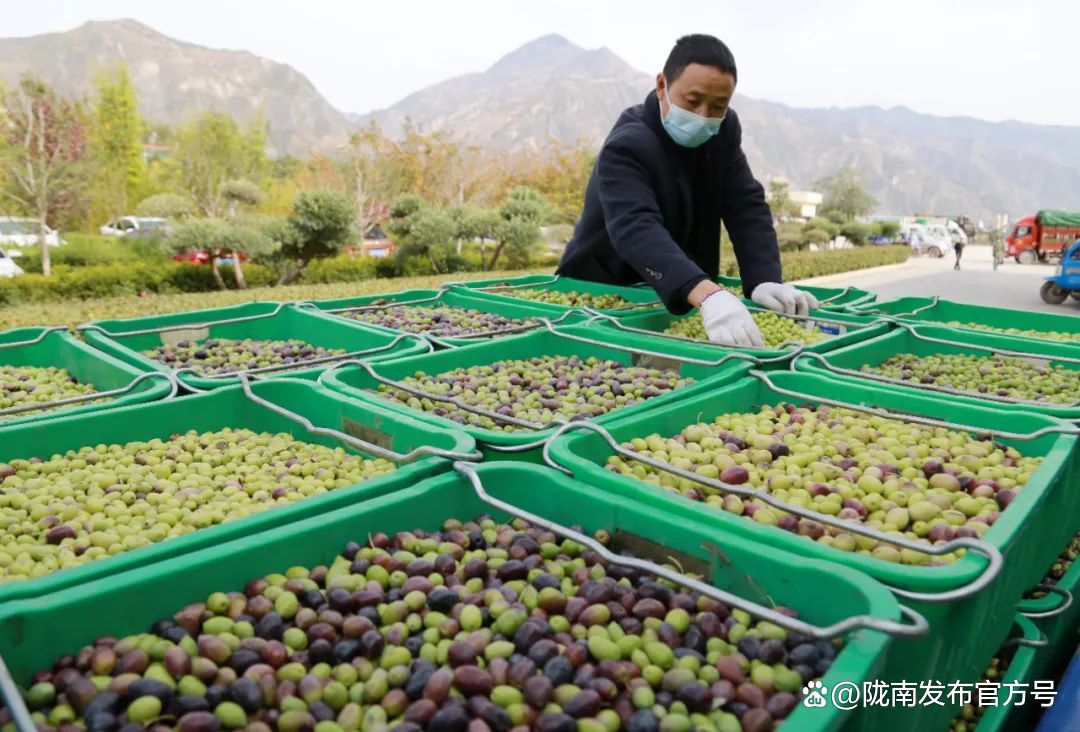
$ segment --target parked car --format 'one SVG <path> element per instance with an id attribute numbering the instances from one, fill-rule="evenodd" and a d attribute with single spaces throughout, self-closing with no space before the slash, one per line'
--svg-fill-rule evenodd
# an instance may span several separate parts
<path id="1" fill-rule="evenodd" d="M 189 262 L 198 265 L 203 265 L 210 264 L 211 256 L 209 250 L 197 250 L 174 255 L 172 259 L 179 262 Z M 228 265 L 232 264 L 232 260 L 231 256 L 226 256 L 219 259 L 219 264 L 224 265 Z M 242 264 L 248 261 L 248 257 L 240 252 L 240 262 Z"/>
<path id="2" fill-rule="evenodd" d="M 166 218 L 126 216 L 113 220 L 100 227 L 100 234 L 108 236 L 131 236 L 137 234 L 143 236 L 151 235 L 164 236 L 171 232 Z"/>
<path id="3" fill-rule="evenodd" d="M 0 247 L 0 277 L 12 278 L 25 272 L 14 262 L 12 257 Z M 12 253 L 18 255 L 18 251 Z"/>
<path id="4" fill-rule="evenodd" d="M 0 243 L 22 248 L 33 246 L 38 246 L 38 223 L 35 219 L 15 217 L 0 217 Z M 56 231 L 46 226 L 46 244 L 55 248 L 63 243 Z"/>

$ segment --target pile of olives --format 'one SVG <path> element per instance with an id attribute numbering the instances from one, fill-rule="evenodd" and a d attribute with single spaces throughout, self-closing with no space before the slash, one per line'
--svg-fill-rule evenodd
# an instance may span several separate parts
<path id="1" fill-rule="evenodd" d="M 94 393 L 96 390 L 92 384 L 80 382 L 64 368 L 0 365 L 0 410 L 40 403 L 48 403 Z M 0 422 L 6 419 L 30 416 L 54 409 L 50 408 L 45 410 L 33 410 L 10 415 L 0 415 Z"/>
<path id="2" fill-rule="evenodd" d="M 638 307 L 646 304 L 634 303 L 614 294 L 595 294 L 570 290 L 566 291 L 525 288 L 506 288 L 489 290 L 493 293 L 527 300 L 571 307 L 588 307 L 601 310 L 608 309 L 616 309 Z"/>
<path id="3" fill-rule="evenodd" d="M 298 339 L 274 340 L 212 338 L 201 341 L 183 340 L 172 346 L 167 345 L 143 351 L 144 355 L 173 369 L 189 368 L 200 374 L 213 375 L 239 372 L 286 364 L 295 364 L 295 368 L 302 368 L 306 361 L 345 354 L 346 349 L 329 349 L 312 345 Z"/>
<path id="4" fill-rule="evenodd" d="M 357 321 L 411 333 L 430 334 L 441 337 L 458 337 L 466 335 L 483 335 L 491 332 L 540 325 L 539 321 L 532 319 L 513 319 L 494 313 L 454 306 L 441 305 L 432 307 L 416 305 L 409 306 L 401 305 L 376 309 L 348 311 L 339 314 Z"/>
<path id="5" fill-rule="evenodd" d="M 809 345 L 826 339 L 831 336 L 817 328 L 806 327 L 805 322 L 770 312 L 753 312 L 752 317 L 760 330 L 766 347 L 775 348 L 786 342 L 799 342 Z M 671 324 L 663 333 L 700 340 L 709 340 L 700 313 L 694 313 Z"/>
<path id="6" fill-rule="evenodd" d="M 1080 342 L 1080 331 L 1069 332 L 1030 330 L 1032 329 L 1000 328 L 981 324 L 957 321 L 948 321 L 945 325 L 956 327 L 994 332 L 1017 336 L 1022 336 L 1050 340 L 1070 342 Z"/>
<path id="7" fill-rule="evenodd" d="M 178 434 L 164 439 L 85 447 L 42 459 L 37 457 L 0 462 L 0 582 L 35 578 L 306 498 L 349 486 L 392 471 L 396 466 L 382 459 L 368 460 L 336 448 L 302 442 L 290 435 L 227 429 L 215 432 Z"/>
<path id="8" fill-rule="evenodd" d="M 299 567 L 248 582 L 241 591 L 216 592 L 131 637 L 103 637 L 35 674 L 26 696 L 36 723 L 56 728 L 178 730 L 188 732 L 242 729 L 258 732 L 343 732 L 361 730 L 488 732 L 516 728 L 549 732 L 770 731 L 797 707 L 804 684 L 827 673 L 841 647 L 840 642 L 807 638 L 631 569 L 606 565 L 595 552 L 519 521 L 510 526 L 482 517 L 467 523 L 449 519 L 440 532 L 413 531 L 372 535 L 349 545 L 326 566 Z"/>
<path id="9" fill-rule="evenodd" d="M 1064 366 L 1032 362 L 1023 358 L 997 355 L 983 356 L 964 354 L 937 354 L 922 356 L 904 353 L 893 356 L 877 366 L 863 365 L 862 371 L 921 384 L 947 387 L 975 394 L 983 394 L 1060 404 L 1069 404 L 1080 401 L 1080 370 L 1070 369 Z"/>
<path id="10" fill-rule="evenodd" d="M 1053 586 L 1057 584 L 1071 568 L 1073 564 L 1080 555 L 1080 534 L 1077 534 L 1060 554 L 1039 584 Z M 1043 598 L 1047 593 L 1041 590 L 1034 590 L 1026 596 L 1033 598 Z"/>
<path id="11" fill-rule="evenodd" d="M 949 732 L 974 732 L 986 709 L 976 703 L 977 696 L 975 700 L 964 705 L 961 711 L 950 723 Z M 1001 684 L 1005 683 L 1005 676 L 1015 653 L 1015 646 L 999 650 L 984 673 L 980 681 Z"/>
<path id="12" fill-rule="evenodd" d="M 1024 457 L 1013 447 L 962 432 L 908 423 L 825 406 L 813 408 L 784 404 L 762 407 L 758 413 L 721 415 L 710 423 L 691 424 L 672 438 L 655 434 L 625 442 L 624 448 L 706 477 L 762 490 L 784 502 L 879 530 L 895 536 L 936 544 L 960 537 L 979 537 L 990 528 L 1042 463 L 1040 457 Z M 653 468 L 638 461 L 614 455 L 607 459 L 606 468 L 761 523 L 778 527 L 838 549 L 872 555 L 880 559 L 908 564 L 938 564 L 956 561 L 955 553 L 935 557 L 827 526 Z"/>
<path id="13" fill-rule="evenodd" d="M 618 408 L 660 395 L 691 383 L 692 379 L 679 377 L 674 371 L 621 365 L 617 362 L 591 357 L 583 359 L 577 356 L 542 356 L 523 360 L 498 361 L 484 366 L 463 367 L 432 376 L 421 372 L 401 382 L 433 395 L 452 397 L 466 404 L 518 419 L 546 425 L 556 419 L 579 420 L 600 416 Z M 381 385 L 378 390 L 384 397 L 462 424 L 509 432 L 527 429 L 482 415 L 474 414 L 451 404 L 417 396 L 391 386 Z"/>

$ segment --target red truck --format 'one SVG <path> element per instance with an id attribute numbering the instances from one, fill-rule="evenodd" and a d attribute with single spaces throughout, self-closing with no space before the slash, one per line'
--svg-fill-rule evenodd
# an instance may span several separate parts
<path id="1" fill-rule="evenodd" d="M 1041 210 L 1037 214 L 1025 216 L 1016 222 L 1006 236 L 1006 254 L 1022 264 L 1032 264 L 1061 256 L 1063 250 L 1067 248 L 1080 237 L 1080 212 L 1072 212 L 1056 210 Z"/>

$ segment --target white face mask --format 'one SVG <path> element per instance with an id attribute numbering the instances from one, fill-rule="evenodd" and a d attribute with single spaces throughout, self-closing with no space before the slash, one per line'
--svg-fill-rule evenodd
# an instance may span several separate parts
<path id="1" fill-rule="evenodd" d="M 665 83 L 664 95 L 669 107 L 668 115 L 663 118 L 663 127 L 677 144 L 689 148 L 695 148 L 705 143 L 719 132 L 724 118 L 705 117 L 671 103 Z"/>

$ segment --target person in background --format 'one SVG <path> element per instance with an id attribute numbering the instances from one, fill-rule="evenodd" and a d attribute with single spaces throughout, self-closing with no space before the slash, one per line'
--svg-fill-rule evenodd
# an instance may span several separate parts
<path id="1" fill-rule="evenodd" d="M 959 271 L 961 259 L 964 247 L 964 242 L 958 239 L 953 244 L 956 258 L 955 261 L 954 270 Z"/>
<path id="2" fill-rule="evenodd" d="M 916 254 L 917 255 L 921 254 L 922 246 L 922 238 L 920 233 L 915 229 L 911 229 L 908 236 L 909 244 Z"/>
<path id="3" fill-rule="evenodd" d="M 586 189 L 583 213 L 556 272 L 567 277 L 624 286 L 644 281 L 650 284 L 671 313 L 680 314 L 699 308 L 710 341 L 743 347 L 763 346 L 762 334 L 741 299 L 713 282 L 719 272 L 720 226 L 726 225 L 741 272 L 743 295 L 774 312 L 805 315 L 819 304 L 813 295 L 783 283 L 777 237 L 763 187 L 753 176 L 741 146 L 741 125 L 730 105 L 738 77 L 734 57 L 726 45 L 711 35 L 695 34 L 678 39 L 645 102 L 624 110 L 603 144 Z"/>
<path id="4" fill-rule="evenodd" d="M 996 271 L 1000 265 L 1004 263 L 1004 242 L 1002 236 L 996 233 L 992 233 L 993 261 L 993 269 Z"/>

